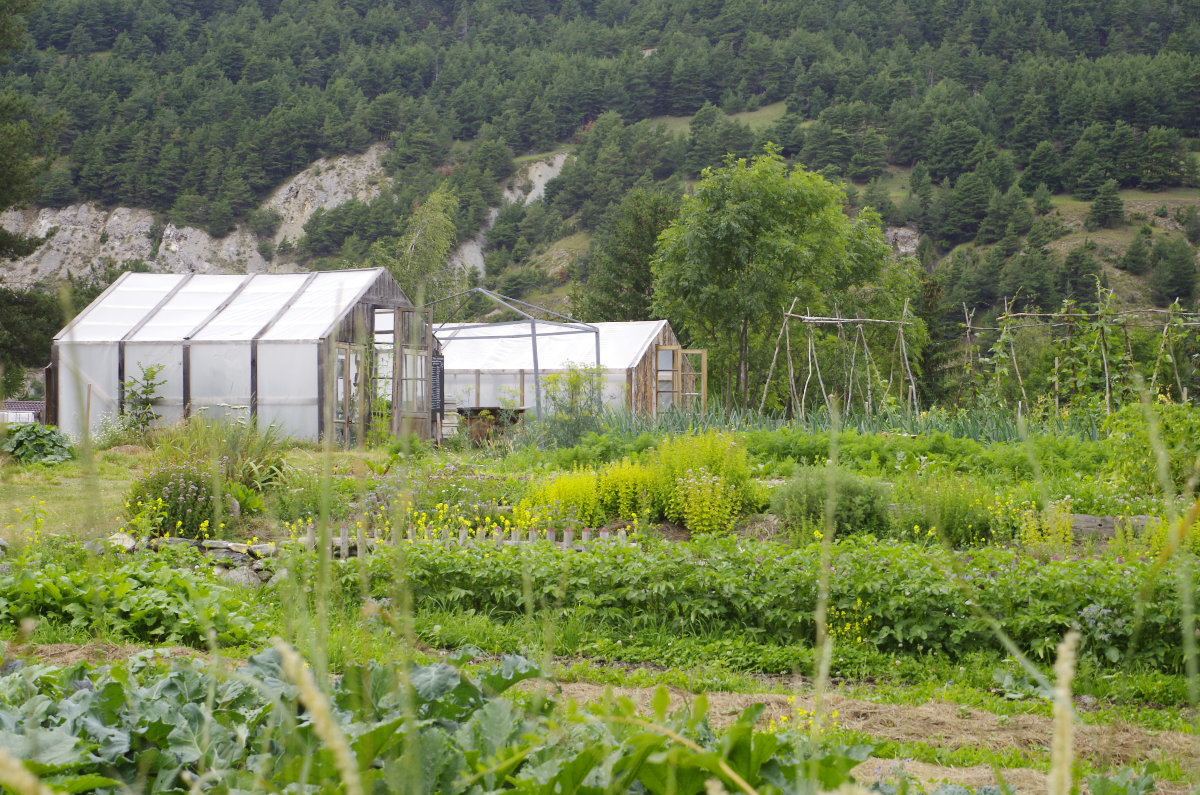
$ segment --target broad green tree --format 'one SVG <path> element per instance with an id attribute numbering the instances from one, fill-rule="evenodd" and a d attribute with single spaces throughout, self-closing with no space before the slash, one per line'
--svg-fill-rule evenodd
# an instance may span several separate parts
<path id="1" fill-rule="evenodd" d="M 837 306 L 846 307 L 848 289 L 877 277 L 891 252 L 880 231 L 878 214 L 865 211 L 852 221 L 844 212 L 844 190 L 820 176 L 799 167 L 789 170 L 776 146 L 768 144 L 765 153 L 750 160 L 729 158 L 721 169 L 706 169 L 693 195 L 684 197 L 679 217 L 661 234 L 652 268 L 655 280 L 652 310 L 660 317 L 669 317 L 691 344 L 709 349 L 712 372 L 725 375 L 724 399 L 746 404 L 751 390 L 751 372 L 765 371 L 773 340 L 770 335 L 794 297 L 798 306 L 814 312 L 832 311 Z"/>
<path id="2" fill-rule="evenodd" d="M 368 255 L 368 265 L 386 267 L 407 296 L 417 305 L 449 296 L 466 288 L 466 275 L 460 267 L 448 263 L 448 257 L 456 239 L 454 216 L 459 201 L 449 186 L 443 185 L 433 191 L 408 219 L 399 238 L 387 238 L 372 245 Z"/>

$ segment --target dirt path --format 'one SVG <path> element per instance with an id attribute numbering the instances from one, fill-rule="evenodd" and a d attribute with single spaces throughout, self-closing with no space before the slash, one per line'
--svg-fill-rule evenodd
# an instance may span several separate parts
<path id="1" fill-rule="evenodd" d="M 3 656 L 7 659 L 17 657 L 55 666 L 68 666 L 81 661 L 95 665 L 127 659 L 137 654 L 147 651 L 147 648 L 128 644 L 119 644 L 100 642 L 94 642 L 83 645 L 71 644 L 52 644 L 23 646 L 13 643 L 6 643 Z M 199 653 L 195 649 L 177 646 L 158 649 L 165 657 L 195 656 Z"/>
<path id="2" fill-rule="evenodd" d="M 1012 749 L 1048 752 L 1053 736 L 1052 719 L 1033 715 L 1002 716 L 957 705 L 935 702 L 912 706 L 875 703 L 832 694 L 826 698 L 828 712 L 836 711 L 838 727 L 897 742 L 924 742 L 950 750 L 967 748 Z M 1200 736 L 1164 731 L 1150 731 L 1121 722 L 1104 725 L 1076 725 L 1075 753 L 1099 766 L 1139 765 L 1151 760 L 1178 760 L 1193 777 L 1200 777 Z M 730 724 L 745 708 L 757 702 L 766 705 L 760 723 L 792 716 L 795 709 L 814 710 L 812 695 L 798 695 L 794 705 L 787 702 L 787 695 L 719 693 L 708 693 L 710 723 L 717 728 Z M 906 761 L 903 768 L 911 775 L 925 781 L 948 781 L 974 787 L 997 783 L 992 768 L 985 766 L 956 768 Z M 1045 790 L 1045 774 L 1028 769 L 1003 770 L 1004 779 L 1025 793 Z M 586 683 L 562 683 L 561 694 L 581 703 L 605 699 L 609 687 Z M 610 688 L 614 696 L 629 698 L 648 713 L 655 688 Z M 862 769 L 872 777 L 887 777 L 896 760 L 869 760 Z M 692 694 L 670 688 L 672 711 L 691 702 Z M 1187 793 L 1189 787 L 1162 782 L 1158 791 L 1166 793 Z"/>

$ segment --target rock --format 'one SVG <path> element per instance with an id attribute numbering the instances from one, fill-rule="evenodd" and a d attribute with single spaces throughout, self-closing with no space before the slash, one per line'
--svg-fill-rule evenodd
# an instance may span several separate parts
<path id="1" fill-rule="evenodd" d="M 255 560 L 250 566 L 251 570 L 257 572 L 261 572 L 264 570 L 265 566 L 264 562 L 261 560 Z"/>
<path id="2" fill-rule="evenodd" d="M 249 546 L 248 550 L 249 554 L 257 558 L 264 558 L 276 556 L 278 550 L 274 543 L 263 543 Z"/>
<path id="3" fill-rule="evenodd" d="M 101 554 L 106 551 L 107 547 L 104 542 L 97 540 L 92 540 L 84 543 L 82 547 L 86 550 L 97 554 Z"/>
<path id="4" fill-rule="evenodd" d="M 116 548 L 125 553 L 131 553 L 138 547 L 138 541 L 128 534 L 121 532 L 117 532 L 107 538 L 107 544 L 111 547 Z"/>
<path id="5" fill-rule="evenodd" d="M 201 542 L 201 547 L 208 550 L 226 550 L 230 548 L 230 543 L 225 541 L 213 539 L 208 539 Z"/>
<path id="6" fill-rule="evenodd" d="M 244 543 L 229 543 L 227 548 L 235 552 L 242 554 L 248 554 L 249 545 Z"/>
<path id="7" fill-rule="evenodd" d="M 6 554 L 10 547 L 9 542 L 1 538 L 0 539 L 0 557 Z"/>
<path id="8" fill-rule="evenodd" d="M 900 227 L 888 227 L 885 231 L 885 237 L 897 255 L 903 257 L 914 256 L 920 241 L 920 234 L 916 228 L 905 226 Z"/>
<path id="9" fill-rule="evenodd" d="M 274 574 L 267 583 L 268 586 L 275 586 L 289 577 L 289 572 L 287 568 L 282 568 L 277 571 Z"/>
<path id="10" fill-rule="evenodd" d="M 256 572 L 256 573 L 260 580 L 265 583 L 269 582 L 273 577 L 272 572 L 265 570 L 260 570 Z"/>
<path id="11" fill-rule="evenodd" d="M 217 576 L 226 583 L 240 587 L 257 590 L 262 587 L 262 582 L 256 573 L 252 571 L 247 567 L 243 566 L 226 571 Z"/>
<path id="12" fill-rule="evenodd" d="M 214 549 L 208 551 L 208 556 L 213 559 L 232 566 L 247 566 L 254 561 L 250 556 L 227 549 Z"/>
<path id="13" fill-rule="evenodd" d="M 190 545 L 198 548 L 201 546 L 201 542 L 191 539 L 177 537 L 158 537 L 150 539 L 148 543 L 151 548 L 157 551 L 163 547 L 168 546 Z"/>

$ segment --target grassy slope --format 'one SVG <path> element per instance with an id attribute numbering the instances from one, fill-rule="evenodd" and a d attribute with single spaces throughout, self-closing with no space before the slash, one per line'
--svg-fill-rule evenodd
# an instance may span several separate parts
<path id="1" fill-rule="evenodd" d="M 781 101 L 760 107 L 758 110 L 732 114 L 729 118 L 747 125 L 753 130 L 757 131 L 776 123 L 786 112 L 786 103 Z M 652 117 L 651 122 L 664 124 L 669 131 L 675 133 L 688 131 L 692 116 L 664 116 Z"/>

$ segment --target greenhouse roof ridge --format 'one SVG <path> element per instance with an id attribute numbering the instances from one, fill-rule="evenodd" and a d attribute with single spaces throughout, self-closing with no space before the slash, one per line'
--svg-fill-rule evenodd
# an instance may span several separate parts
<path id="1" fill-rule="evenodd" d="M 267 339 L 274 340 L 319 340 L 328 336 L 342 319 L 382 278 L 391 279 L 384 268 L 374 268 L 287 274 L 182 274 L 124 273 L 53 338 L 59 342 L 172 342 Z"/>

